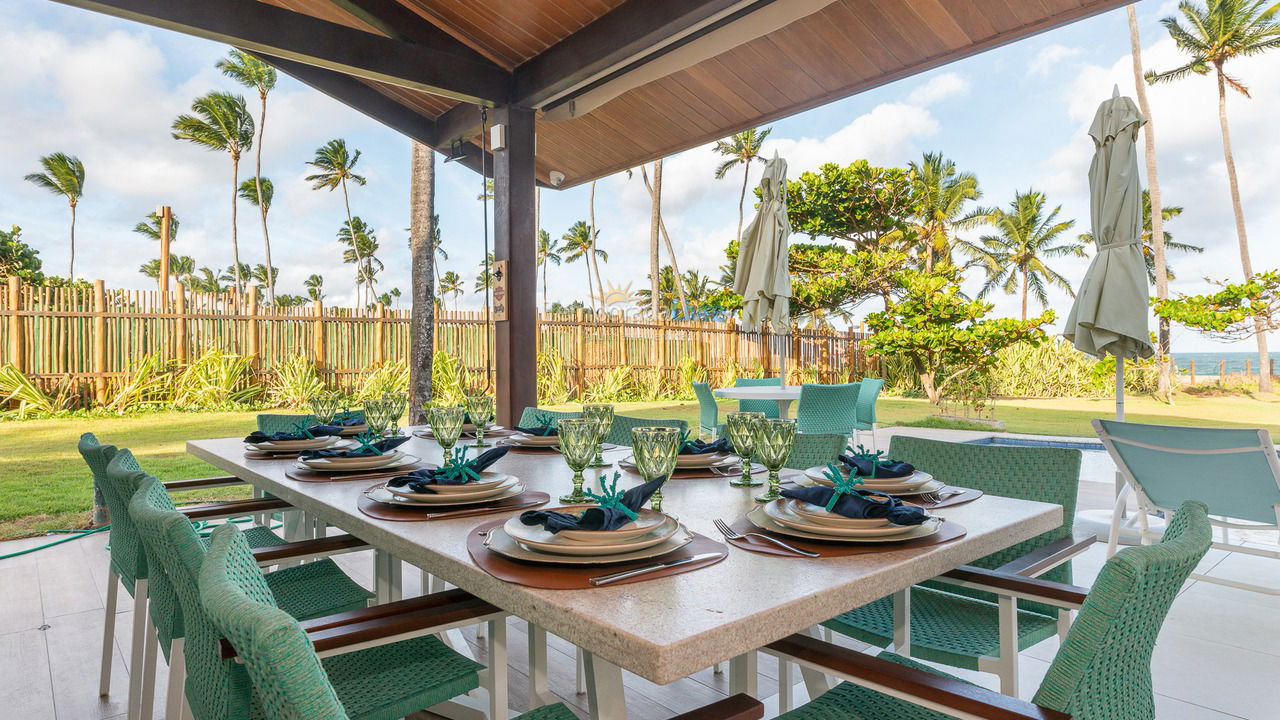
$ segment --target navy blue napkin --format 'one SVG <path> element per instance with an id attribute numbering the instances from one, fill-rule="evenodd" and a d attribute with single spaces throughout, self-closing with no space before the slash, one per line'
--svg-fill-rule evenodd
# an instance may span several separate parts
<path id="1" fill-rule="evenodd" d="M 542 426 L 516 426 L 514 429 L 519 432 L 527 435 L 538 436 L 558 436 L 558 430 L 556 427 Z"/>
<path id="2" fill-rule="evenodd" d="M 254 444 L 268 442 L 295 441 L 309 439 L 307 435 L 301 432 L 278 432 L 267 434 L 260 431 L 255 431 L 244 438 L 244 442 Z M 312 438 L 339 435 L 340 428 L 330 425 L 316 425 L 307 429 Z"/>
<path id="3" fill-rule="evenodd" d="M 889 460 L 880 460 L 848 454 L 843 454 L 838 457 L 841 462 L 853 471 L 856 476 L 887 479 L 909 477 L 915 472 L 915 467 L 906 462 Z"/>
<path id="4" fill-rule="evenodd" d="M 554 534 L 564 530 L 604 531 L 618 529 L 632 520 L 618 508 L 590 507 L 579 515 L 553 511 L 526 511 L 520 515 L 520 521 L 527 526 L 540 525 L 549 532 Z M 627 490 L 623 496 L 622 504 L 637 513 L 666 480 L 666 475 Z"/>
<path id="5" fill-rule="evenodd" d="M 362 411 L 356 411 L 343 415 L 332 420 L 330 424 L 335 426 L 344 427 L 350 427 L 364 425 L 366 422 Z"/>
<path id="6" fill-rule="evenodd" d="M 436 491 L 429 486 L 446 484 L 450 485 L 465 484 L 468 480 L 467 476 L 456 471 L 449 472 L 442 468 L 432 468 L 413 471 L 391 479 L 386 484 L 391 487 L 407 487 L 415 493 L 432 493 Z M 464 464 L 478 474 L 486 470 L 508 453 L 511 446 L 499 446 L 491 449 Z"/>
<path id="7" fill-rule="evenodd" d="M 334 450 L 327 449 L 319 450 L 305 450 L 300 453 L 300 458 L 305 460 L 335 458 L 371 457 L 378 453 L 366 447 L 352 449 Z M 407 436 L 396 436 L 382 439 L 373 443 L 370 446 L 383 454 L 410 440 Z"/>
<path id="8" fill-rule="evenodd" d="M 860 491 L 860 493 L 844 494 L 837 500 L 831 512 L 853 519 L 887 518 L 891 523 L 901 525 L 920 525 L 929 517 L 924 511 L 918 507 L 906 505 L 896 498 L 872 491 Z M 804 488 L 782 490 L 781 495 L 825 508 L 835 492 L 834 488 L 822 487 L 808 487 Z"/>
<path id="9" fill-rule="evenodd" d="M 733 454 L 734 450 L 729 440 L 722 438 L 709 443 L 698 439 L 690 440 L 683 443 L 679 451 L 680 455 L 696 455 L 714 453 L 726 453 Z"/>

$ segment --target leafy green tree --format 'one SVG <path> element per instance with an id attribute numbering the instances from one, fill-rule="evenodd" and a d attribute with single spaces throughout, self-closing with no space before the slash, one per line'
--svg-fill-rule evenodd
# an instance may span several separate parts
<path id="1" fill-rule="evenodd" d="M 659 271 L 658 290 L 658 307 L 661 314 L 666 317 L 673 317 L 680 301 L 677 291 L 678 279 L 674 269 L 671 265 L 663 265 Z M 636 291 L 637 304 L 641 308 L 651 307 L 652 288 L 641 288 Z"/>
<path id="2" fill-rule="evenodd" d="M 456 298 L 461 296 L 464 292 L 463 281 L 462 277 L 456 272 L 452 271 L 447 271 L 441 275 L 439 290 L 442 298 L 452 295 L 455 297 L 455 305 L 454 310 L 457 311 L 457 302 Z"/>
<path id="3" fill-rule="evenodd" d="M 948 389 L 970 373 L 991 368 L 998 362 L 997 354 L 1001 349 L 1022 342 L 1037 345 L 1048 337 L 1043 326 L 1050 324 L 1055 316 L 1051 309 L 1032 319 L 987 318 L 994 306 L 987 302 L 966 300 L 960 289 L 960 277 L 957 269 L 948 265 L 930 273 L 903 271 L 898 278 L 904 297 L 884 311 L 868 315 L 867 323 L 873 334 L 867 341 L 867 350 L 874 355 L 904 358 L 913 365 L 930 402 L 937 404 Z"/>
<path id="4" fill-rule="evenodd" d="M 1021 294 L 1021 320 L 1027 320 L 1029 295 L 1033 295 L 1043 308 L 1048 308 L 1048 286 L 1055 286 L 1075 297 L 1069 280 L 1046 265 L 1046 259 L 1066 257 L 1085 257 L 1085 247 L 1078 238 L 1070 239 L 1062 237 L 1076 224 L 1074 220 L 1058 221 L 1061 205 L 1046 213 L 1044 194 L 1029 189 L 1026 193 L 1016 192 L 1008 210 L 996 209 L 991 211 L 986 220 L 995 227 L 997 234 L 983 235 L 975 252 L 979 254 L 979 262 L 986 271 L 987 277 L 978 299 L 984 298 L 997 287 L 1007 294 Z"/>
<path id="5" fill-rule="evenodd" d="M 1211 338 L 1230 341 L 1246 339 L 1257 333 L 1280 330 L 1280 270 L 1256 273 L 1252 280 L 1241 284 L 1215 283 L 1220 289 L 1214 293 L 1153 301 L 1153 307 L 1157 316 L 1188 326 Z M 1270 373 L 1262 372 L 1264 377 Z"/>
<path id="6" fill-rule="evenodd" d="M 14 224 L 9 231 L 0 230 L 0 277 L 16 276 L 29 284 L 43 284 L 45 277 L 42 271 L 42 263 L 38 251 L 20 240 L 21 228 Z"/>
<path id="7" fill-rule="evenodd" d="M 547 270 L 550 263 L 559 266 L 563 259 L 559 253 L 561 247 L 558 241 L 551 236 L 546 230 L 539 230 L 536 252 L 536 263 L 542 270 L 543 300 L 543 313 L 547 312 Z"/>
<path id="8" fill-rule="evenodd" d="M 796 180 L 788 182 L 788 216 L 794 231 L 814 238 L 823 237 L 851 243 L 861 250 L 880 250 L 891 242 L 909 248 L 916 242 L 909 222 L 914 212 L 915 196 L 912 179 L 908 171 L 898 168 L 882 168 L 869 165 L 864 159 L 846 166 L 830 163 L 822 166 L 817 173 L 805 172 Z"/>
<path id="9" fill-rule="evenodd" d="M 322 275 L 318 274 L 311 274 L 304 282 L 304 287 L 306 288 L 308 297 L 312 301 L 321 301 L 325 297 L 323 289 L 324 285 L 324 279 Z"/>
<path id="10" fill-rule="evenodd" d="M 267 213 L 270 203 L 270 190 L 264 186 L 269 182 L 262 175 L 262 153 L 267 111 L 267 96 L 277 82 L 277 70 L 251 55 L 233 47 L 228 53 L 228 57 L 217 62 L 216 67 L 225 75 L 245 87 L 257 91 L 260 103 L 255 154 L 254 198 L 265 198 L 263 203 L 250 202 L 259 209 L 264 245 L 264 258 L 268 266 L 272 265 L 271 249 L 267 221 Z M 273 280 L 267 287 L 269 299 L 274 303 L 275 288 Z M 249 199 L 242 184 L 240 196 Z"/>
<path id="11" fill-rule="evenodd" d="M 253 146 L 255 125 L 242 96 L 224 92 L 212 92 L 193 101 L 191 114 L 181 114 L 172 125 L 172 135 L 174 139 L 187 141 L 211 151 L 228 153 L 232 162 L 231 238 L 233 254 L 233 267 L 238 272 L 242 265 L 239 258 L 237 222 L 239 181 L 238 168 L 242 153 Z M 235 281 L 237 292 L 243 292 L 244 286 L 243 278 L 237 274 Z"/>
<path id="12" fill-rule="evenodd" d="M 316 150 L 313 160 L 306 163 L 320 171 L 304 178 L 312 184 L 314 190 L 326 189 L 330 191 L 340 188 L 342 191 L 348 227 L 350 235 L 356 235 L 349 199 L 348 184 L 352 183 L 362 186 L 366 185 L 367 179 L 353 171 L 362 153 L 358 149 L 353 152 L 348 149 L 344 139 L 333 139 Z M 362 264 L 359 247 L 354 247 L 357 255 L 356 260 L 357 264 Z"/>
<path id="13" fill-rule="evenodd" d="M 907 266 L 909 259 L 905 252 L 889 249 L 878 251 L 847 247 L 842 244 L 820 244 L 792 243 L 789 247 L 789 270 L 793 280 L 792 316 L 803 316 L 824 313 L 846 316 L 868 299 L 879 298 L 888 306 L 895 291 L 897 274 Z M 721 278 L 721 288 L 708 300 L 725 309 L 741 308 L 741 298 L 731 292 L 732 274 Z M 736 264 L 739 247 L 735 241 L 726 251 L 731 266 Z"/>
<path id="14" fill-rule="evenodd" d="M 1245 284 L 1252 283 L 1254 276 L 1239 186 L 1230 136 L 1226 102 L 1228 86 L 1245 97 L 1250 97 L 1247 86 L 1239 79 L 1227 74 L 1225 67 L 1230 60 L 1258 55 L 1280 47 L 1280 4 L 1269 0 L 1209 0 L 1205 6 L 1185 0 L 1177 7 L 1182 19 L 1174 16 L 1164 18 L 1161 22 L 1179 49 L 1187 55 L 1187 62 L 1180 66 L 1163 72 L 1149 71 L 1145 76 L 1150 84 L 1176 81 L 1194 74 L 1203 75 L 1213 72 L 1217 83 L 1218 111 L 1224 155 Z M 1269 366 L 1267 339 L 1261 318 L 1256 318 L 1255 335 L 1261 366 Z M 1270 393 L 1272 384 L 1269 374 L 1263 373 L 1259 390 Z"/>
<path id="15" fill-rule="evenodd" d="M 740 194 L 737 232 L 734 238 L 740 241 L 744 217 L 745 196 L 749 180 L 750 166 L 753 161 L 763 162 L 761 155 L 763 143 L 771 132 L 771 128 L 751 128 L 732 135 L 728 138 L 716 142 L 714 149 L 717 153 L 727 158 L 715 169 L 715 179 L 723 179 L 734 167 L 743 166 L 743 177 Z"/>
<path id="16" fill-rule="evenodd" d="M 81 160 L 74 156 L 58 152 L 40 158 L 40 163 L 45 172 L 27 174 L 24 179 L 55 194 L 63 196 L 68 202 L 71 217 L 70 228 L 68 279 L 74 279 L 76 208 L 83 193 L 85 178 L 85 169 Z"/>
<path id="17" fill-rule="evenodd" d="M 912 211 L 909 228 L 911 232 L 903 234 L 914 243 L 923 268 L 928 272 L 937 264 L 954 264 L 953 251 L 958 242 L 954 230 L 971 228 L 979 224 L 988 211 L 981 208 L 967 209 L 968 204 L 982 196 L 976 176 L 967 172 L 958 172 L 955 162 L 935 153 L 925 153 L 921 163 L 911 162 L 909 168 L 912 197 Z"/>
<path id="18" fill-rule="evenodd" d="M 146 220 L 138 223 L 133 227 L 133 232 L 154 241 L 159 241 L 161 237 L 161 219 L 157 213 L 153 211 L 146 216 Z M 169 231 L 171 243 L 176 241 L 180 224 L 176 214 L 171 214 Z"/>
<path id="19" fill-rule="evenodd" d="M 577 221 L 561 237 L 562 244 L 563 260 L 569 264 L 583 259 L 587 275 L 586 287 L 588 291 L 588 297 L 592 295 L 591 257 L 593 250 L 596 256 L 608 261 L 608 252 L 594 246 L 588 224 L 584 221 Z"/>

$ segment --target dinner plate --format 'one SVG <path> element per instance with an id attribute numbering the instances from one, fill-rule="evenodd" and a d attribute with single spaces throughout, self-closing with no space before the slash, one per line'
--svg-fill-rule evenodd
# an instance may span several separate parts
<path id="1" fill-rule="evenodd" d="M 785 505 L 776 500 L 764 505 L 765 512 L 770 519 L 791 529 L 820 535 L 841 538 L 885 537 L 899 535 L 910 531 L 917 526 L 887 524 L 877 527 L 841 527 L 817 524 L 788 510 Z"/>
<path id="2" fill-rule="evenodd" d="M 523 524 L 517 515 L 507 521 L 503 528 L 507 535 L 530 550 L 558 555 L 581 556 L 602 556 L 623 554 L 655 546 L 673 536 L 680 528 L 679 523 L 672 519 L 657 526 L 641 536 L 620 542 L 605 542 L 597 541 L 585 542 L 560 537 L 536 525 L 532 526 Z"/>
<path id="3" fill-rule="evenodd" d="M 560 440 L 559 436 L 537 436 L 520 433 L 516 433 L 508 438 L 508 440 L 518 445 L 533 447 L 547 447 L 559 445 Z"/>
<path id="4" fill-rule="evenodd" d="M 337 426 L 341 428 L 338 436 L 347 437 L 357 435 L 368 431 L 370 427 L 366 424 L 359 424 L 361 425 L 343 426 Z"/>
<path id="5" fill-rule="evenodd" d="M 533 550 L 521 545 L 509 536 L 501 525 L 489 530 L 485 543 L 485 547 L 496 553 L 512 559 L 528 562 L 558 565 L 606 565 L 651 559 L 665 555 L 681 548 L 693 541 L 694 537 L 691 533 L 681 526 L 676 533 L 659 544 L 639 550 L 614 555 L 598 556 L 575 556 L 544 553 Z"/>
<path id="6" fill-rule="evenodd" d="M 898 542 L 926 537 L 937 533 L 943 521 L 939 518 L 931 518 L 921 525 L 912 527 L 911 531 L 890 536 L 870 537 L 839 537 L 809 532 L 788 527 L 772 519 L 762 506 L 752 509 L 746 516 L 749 522 L 759 528 L 780 534 L 799 538 L 832 542 L 863 543 L 883 543 Z"/>
<path id="7" fill-rule="evenodd" d="M 441 496 L 430 496 L 430 501 L 419 501 L 397 495 L 384 485 L 375 487 L 365 491 L 365 495 L 374 501 L 386 504 L 404 506 L 415 506 L 419 507 L 435 505 L 476 505 L 504 500 L 524 493 L 526 489 L 522 482 L 516 481 L 498 493 L 486 497 L 463 499 L 459 499 L 457 495 Z"/>
<path id="8" fill-rule="evenodd" d="M 355 468 L 348 466 L 322 465 L 309 465 L 300 460 L 295 463 L 294 468 L 301 470 L 315 472 L 321 472 L 342 473 L 372 469 L 380 471 L 391 470 L 420 462 L 420 458 L 404 453 L 400 453 L 401 457 L 389 464 L 372 468 Z"/>
<path id="9" fill-rule="evenodd" d="M 267 441 L 256 443 L 246 443 L 246 447 L 257 452 L 270 453 L 295 453 L 303 450 L 328 448 L 342 442 L 337 436 L 324 436 L 321 437 L 287 441 Z"/>
<path id="10" fill-rule="evenodd" d="M 934 480 L 930 474 L 917 470 L 912 476 L 904 478 L 862 478 L 864 486 L 878 490 L 882 488 L 896 490 L 913 488 Z M 833 484 L 824 474 L 827 469 L 825 466 L 814 466 L 805 470 L 805 475 L 818 484 L 829 487 Z"/>
<path id="11" fill-rule="evenodd" d="M 647 508 L 642 508 L 638 513 L 637 519 L 619 528 L 609 531 L 573 530 L 562 530 L 559 535 L 566 538 L 586 542 L 592 542 L 604 540 L 623 541 L 638 537 L 651 531 L 669 520 L 669 516 Z M 552 508 L 557 511 L 576 514 L 592 506 L 572 506 L 568 507 Z"/>
<path id="12" fill-rule="evenodd" d="M 360 470 L 381 468 L 393 464 L 402 457 L 404 453 L 394 450 L 381 455 L 348 457 L 317 458 L 311 459 L 302 458 L 301 462 L 311 469 L 325 469 L 334 468 L 346 470 Z"/>
<path id="13" fill-rule="evenodd" d="M 472 424 L 464 424 L 461 429 L 461 433 L 467 435 L 475 435 L 475 426 Z M 434 437 L 433 431 L 429 425 L 424 425 L 418 434 L 424 437 Z M 505 429 L 503 426 L 490 423 L 483 428 L 486 433 L 503 430 Z"/>
<path id="14" fill-rule="evenodd" d="M 388 486 L 389 491 L 398 496 L 422 502 L 435 503 L 446 502 L 439 499 L 446 498 L 459 500 L 488 497 L 503 492 L 513 483 L 518 482 L 518 478 L 504 473 L 485 472 L 481 474 L 483 486 L 478 483 L 471 483 L 459 485 L 431 485 L 437 491 L 433 493 L 419 493 L 409 490 L 407 485 L 403 488 L 395 488 Z"/>
<path id="15" fill-rule="evenodd" d="M 739 461 L 737 456 L 725 456 L 707 465 L 691 466 L 681 466 L 678 462 L 674 470 L 700 470 L 723 469 L 731 467 L 735 467 L 739 465 Z M 629 455 L 618 462 L 619 466 L 632 471 L 639 471 L 633 455 Z"/>
<path id="16" fill-rule="evenodd" d="M 693 468 L 706 468 L 722 463 L 727 460 L 734 463 L 736 459 L 734 456 L 723 453 L 716 452 L 712 453 L 677 455 L 676 464 L 676 468 L 680 469 Z"/>
<path id="17" fill-rule="evenodd" d="M 790 498 L 786 498 L 784 503 L 788 511 L 819 525 L 827 525 L 837 527 L 868 528 L 882 527 L 889 524 L 888 518 L 848 518 L 838 514 L 829 512 L 823 507 L 806 502 Z"/>
<path id="18" fill-rule="evenodd" d="M 934 492 L 946 487 L 945 483 L 931 478 L 928 482 L 905 489 L 899 489 L 880 487 L 863 486 L 865 490 L 879 492 L 897 497 L 906 497 Z M 830 481 L 820 482 L 806 474 L 793 476 L 792 482 L 803 487 L 809 487 L 820 486 L 831 487 Z"/>

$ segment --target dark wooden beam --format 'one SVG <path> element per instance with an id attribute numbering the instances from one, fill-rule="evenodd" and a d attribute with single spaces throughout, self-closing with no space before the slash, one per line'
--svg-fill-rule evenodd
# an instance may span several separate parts
<path id="1" fill-rule="evenodd" d="M 444 113 L 436 119 L 436 125 L 437 137 L 442 146 L 448 145 L 452 140 L 469 141 L 481 132 L 481 124 L 480 111 L 477 105 L 469 103 L 460 103 Z"/>
<path id="2" fill-rule="evenodd" d="M 744 4 L 744 0 L 629 0 L 516 68 L 514 75 L 513 104 L 536 106 L 616 65 L 635 59 L 661 42 Z M 748 6 L 761 6 L 773 0 L 760 0 Z"/>
<path id="3" fill-rule="evenodd" d="M 495 154 L 494 251 L 496 259 L 508 261 L 506 308 L 508 320 L 495 323 L 495 355 L 497 414 L 499 424 L 510 426 L 518 419 L 523 408 L 537 405 L 536 377 L 537 311 L 536 222 L 534 131 L 534 114 L 532 110 L 520 108 L 504 108 L 493 116 L 494 121 L 506 124 L 507 149 Z"/>
<path id="4" fill-rule="evenodd" d="M 380 36 L 252 0 L 54 0 L 61 3 L 241 47 L 249 50 L 361 77 L 470 102 L 504 103 L 510 95 L 511 75 L 491 63 L 482 64 L 430 46 Z"/>
<path id="5" fill-rule="evenodd" d="M 331 3 L 391 38 L 431 47 L 454 55 L 463 60 L 505 71 L 490 59 L 396 0 L 330 0 Z"/>

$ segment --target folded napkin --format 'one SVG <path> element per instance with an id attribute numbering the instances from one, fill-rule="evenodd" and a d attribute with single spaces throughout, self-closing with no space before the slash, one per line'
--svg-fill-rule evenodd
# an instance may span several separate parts
<path id="1" fill-rule="evenodd" d="M 356 411 L 342 416 L 336 417 L 331 421 L 330 425 L 342 427 L 349 427 L 367 424 L 362 411 Z"/>
<path id="2" fill-rule="evenodd" d="M 602 506 L 588 508 L 579 515 L 553 511 L 526 511 L 520 515 L 520 521 L 527 526 L 540 525 L 549 532 L 554 534 L 564 530 L 609 531 L 620 528 L 635 519 L 635 515 L 666 480 L 665 475 L 621 493 L 617 506 Z M 597 497 L 592 493 L 588 492 L 588 496 Z"/>
<path id="3" fill-rule="evenodd" d="M 433 485 L 453 485 L 466 484 L 478 478 L 480 474 L 506 455 L 511 446 L 502 446 L 491 449 L 471 460 L 459 465 L 430 469 L 416 470 L 388 480 L 387 485 L 391 487 L 407 487 L 414 493 L 434 493 Z"/>
<path id="4" fill-rule="evenodd" d="M 330 425 L 316 425 L 306 429 L 310 436 L 301 432 L 278 432 L 267 434 L 260 431 L 255 431 L 244 438 L 244 442 L 252 444 L 267 442 L 296 441 L 335 435 L 339 434 L 340 428 Z"/>
<path id="5" fill-rule="evenodd" d="M 519 432 L 527 435 L 536 436 L 558 436 L 558 427 L 541 425 L 539 426 L 516 426 L 514 429 Z"/>
<path id="6" fill-rule="evenodd" d="M 911 464 L 900 461 L 895 461 L 878 457 L 847 454 L 841 454 L 838 459 L 857 476 L 875 478 L 900 478 L 909 477 L 915 472 L 915 468 Z"/>
<path id="7" fill-rule="evenodd" d="M 687 440 L 683 443 L 679 451 L 680 455 L 696 455 L 714 453 L 734 453 L 733 447 L 729 440 L 722 438 L 709 443 L 699 439 Z"/>
<path id="8" fill-rule="evenodd" d="M 854 519 L 864 519 L 885 518 L 896 525 L 920 525 L 929 517 L 918 507 L 905 505 L 896 498 L 872 491 L 857 491 L 850 493 L 841 493 L 832 506 L 827 507 L 838 490 L 826 487 L 809 487 L 803 488 L 782 490 L 781 496 L 806 502 L 819 507 L 826 507 L 830 512 Z"/>
<path id="9" fill-rule="evenodd" d="M 333 450 L 329 449 L 315 450 L 305 450 L 300 453 L 300 458 L 304 460 L 342 458 L 371 457 L 389 452 L 410 439 L 406 436 L 396 436 L 379 440 L 368 445 L 353 449 Z"/>

